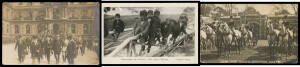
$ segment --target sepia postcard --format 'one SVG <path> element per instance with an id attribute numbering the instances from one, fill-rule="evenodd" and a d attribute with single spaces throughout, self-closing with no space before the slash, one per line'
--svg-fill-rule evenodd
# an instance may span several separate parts
<path id="1" fill-rule="evenodd" d="M 98 65 L 100 57 L 100 47 L 99 43 L 100 35 L 100 10 L 98 2 L 3 2 L 2 5 L 2 54 L 2 64 L 5 65 Z"/>
<path id="2" fill-rule="evenodd" d="M 200 63 L 245 63 L 268 64 L 297 64 L 298 62 L 298 4 L 275 4 L 270 4 L 201 4 L 200 7 Z"/>
<path id="3" fill-rule="evenodd" d="M 101 7 L 102 7 L 102 19 L 101 23 L 102 27 L 102 51 L 102 63 L 105 64 L 198 64 L 198 4 L 196 3 L 103 3 Z"/>

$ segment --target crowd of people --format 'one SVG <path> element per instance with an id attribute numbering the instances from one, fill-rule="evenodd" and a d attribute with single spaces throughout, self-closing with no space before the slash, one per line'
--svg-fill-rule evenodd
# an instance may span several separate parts
<path id="1" fill-rule="evenodd" d="M 69 64 L 74 64 L 74 59 L 77 57 L 79 48 L 82 56 L 85 52 L 85 48 L 90 48 L 95 46 L 92 45 L 96 43 L 96 41 L 94 41 L 81 38 L 83 37 L 78 36 L 74 36 L 68 35 L 69 36 L 57 35 L 40 35 L 26 36 L 22 36 L 18 35 L 16 38 L 16 42 L 15 49 L 17 49 L 18 55 L 18 59 L 19 63 L 23 63 L 25 59 L 25 56 L 29 54 L 31 55 L 32 63 L 35 63 L 36 59 L 40 65 L 41 60 L 45 58 L 47 59 L 49 65 L 50 63 L 50 56 L 53 55 L 54 55 L 56 61 L 56 65 L 60 63 L 60 57 L 62 57 L 63 61 L 64 62 L 68 61 Z"/>

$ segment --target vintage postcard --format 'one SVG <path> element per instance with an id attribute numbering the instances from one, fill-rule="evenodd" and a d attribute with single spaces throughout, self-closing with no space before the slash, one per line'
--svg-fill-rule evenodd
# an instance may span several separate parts
<path id="1" fill-rule="evenodd" d="M 102 63 L 105 64 L 198 64 L 198 4 L 196 3 L 103 3 L 101 7 L 102 7 L 102 19 L 101 23 L 102 27 L 102 56 Z"/>
<path id="2" fill-rule="evenodd" d="M 2 5 L 2 54 L 2 64 L 7 65 L 98 65 L 99 63 L 100 52 L 99 45 L 100 23 L 99 2 L 4 2 Z"/>
<path id="3" fill-rule="evenodd" d="M 297 64 L 298 62 L 298 4 L 200 4 L 200 39 L 200 63 L 245 63 L 274 64 Z"/>

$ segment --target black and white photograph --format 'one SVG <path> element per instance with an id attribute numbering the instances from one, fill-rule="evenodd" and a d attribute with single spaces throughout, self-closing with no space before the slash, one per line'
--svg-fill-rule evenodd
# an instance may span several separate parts
<path id="1" fill-rule="evenodd" d="M 198 16 L 197 18 L 198 12 L 197 3 L 191 3 L 185 6 L 176 6 L 177 3 L 131 3 L 103 3 L 102 6 L 102 16 L 104 20 L 102 22 L 102 31 L 103 35 L 102 40 L 103 63 L 111 64 L 113 61 L 116 64 L 141 63 L 146 64 L 157 63 L 161 64 L 168 63 L 185 63 L 183 64 L 198 63 L 198 50 L 196 42 L 197 26 Z M 181 59 L 185 62 L 176 62 L 170 60 L 177 60 L 168 58 L 176 58 L 178 57 L 184 57 Z M 193 57 L 195 59 L 189 59 Z M 145 60 L 147 62 L 141 62 Z M 182 4 L 181 2 L 177 4 Z"/>
<path id="2" fill-rule="evenodd" d="M 298 64 L 298 4 L 283 4 L 285 3 L 275 4 L 271 3 L 267 4 L 257 4 L 253 3 L 249 4 L 213 4 L 201 4 L 200 7 L 200 63 L 247 63 L 270 64 Z"/>
<path id="3" fill-rule="evenodd" d="M 100 58 L 100 47 L 99 43 L 100 35 L 100 10 L 98 2 L 3 2 L 2 5 L 2 64 L 5 65 L 98 65 Z"/>

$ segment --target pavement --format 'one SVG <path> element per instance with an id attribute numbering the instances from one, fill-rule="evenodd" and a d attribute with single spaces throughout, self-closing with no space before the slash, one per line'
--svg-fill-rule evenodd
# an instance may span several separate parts
<path id="1" fill-rule="evenodd" d="M 35 61 L 32 60 L 30 56 L 31 56 L 29 52 L 29 54 L 25 56 L 25 59 L 23 63 L 19 64 L 18 58 L 18 54 L 16 50 L 14 49 L 15 45 L 14 43 L 12 44 L 3 44 L 2 47 L 2 61 L 3 63 L 1 64 L 6 65 L 68 65 L 68 61 L 64 62 L 63 63 L 62 56 L 60 56 L 60 63 L 58 64 L 56 64 L 55 58 L 53 54 L 51 54 L 50 60 L 50 64 L 48 64 L 47 60 L 45 59 L 47 58 L 43 58 L 40 63 L 41 64 L 38 64 L 37 60 Z M 79 52 L 77 56 L 74 60 L 74 65 L 98 65 L 99 63 L 99 59 L 96 52 L 88 49 L 86 47 L 85 54 L 82 56 L 80 52 L 81 51 L 77 51 Z"/>

